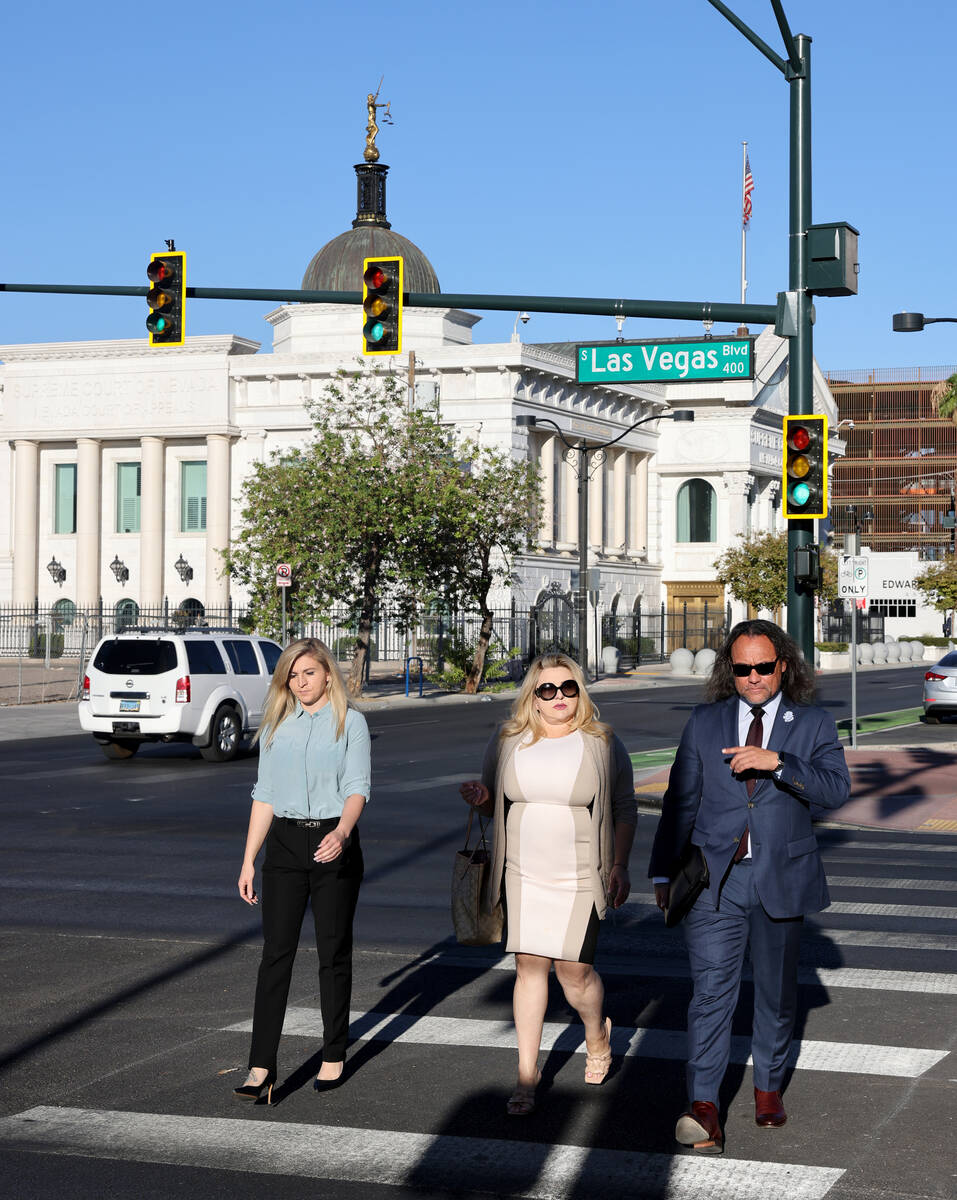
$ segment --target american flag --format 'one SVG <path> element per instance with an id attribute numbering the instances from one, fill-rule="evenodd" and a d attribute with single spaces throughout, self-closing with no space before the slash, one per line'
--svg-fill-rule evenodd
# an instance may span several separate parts
<path id="1" fill-rule="evenodd" d="M 749 161 L 749 157 L 746 154 L 745 161 L 745 167 L 743 191 L 743 228 L 747 229 L 750 223 L 752 212 L 752 204 L 751 195 L 754 189 L 754 183 Z"/>

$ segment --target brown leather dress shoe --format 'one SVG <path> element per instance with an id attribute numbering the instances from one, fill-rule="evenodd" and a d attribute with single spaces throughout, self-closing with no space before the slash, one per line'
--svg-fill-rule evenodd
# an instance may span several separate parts
<path id="1" fill-rule="evenodd" d="M 764 1091 L 755 1087 L 754 1091 L 755 1105 L 755 1121 L 758 1126 L 765 1127 L 779 1127 L 785 1124 L 787 1117 L 779 1091 Z"/>
<path id="2" fill-rule="evenodd" d="M 723 1150 L 723 1135 L 719 1125 L 717 1106 L 710 1102 L 694 1101 L 689 1111 L 680 1116 L 676 1125 L 675 1136 L 678 1142 L 689 1147 L 695 1152 L 705 1154 L 721 1154 Z"/>

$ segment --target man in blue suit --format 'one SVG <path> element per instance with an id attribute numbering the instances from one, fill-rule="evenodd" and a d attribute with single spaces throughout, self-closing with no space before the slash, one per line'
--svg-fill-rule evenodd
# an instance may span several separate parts
<path id="1" fill-rule="evenodd" d="M 749 943 L 754 980 L 752 1051 L 756 1123 L 778 1128 L 787 1118 L 780 1095 L 796 1016 L 798 953 L 804 915 L 826 908 L 830 898 L 811 820 L 843 804 L 849 796 L 849 775 L 833 718 L 811 702 L 815 679 L 794 641 L 774 623 L 757 619 L 736 624 L 717 655 L 706 693 L 709 703 L 695 707 L 681 738 L 664 799 L 649 870 L 659 908 L 668 906 L 670 885 L 688 841 L 701 848 L 709 870 L 709 883 L 684 921 L 694 992 L 688 1011 L 688 1110 L 677 1120 L 676 1140 L 700 1153 L 722 1153 L 724 1140 L 719 1121 L 719 1089 L 730 1058 L 731 1024 L 738 997 L 745 950 Z"/>

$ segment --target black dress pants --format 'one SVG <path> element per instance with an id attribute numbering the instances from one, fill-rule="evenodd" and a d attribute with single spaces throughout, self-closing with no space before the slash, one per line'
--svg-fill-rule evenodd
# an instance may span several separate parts
<path id="1" fill-rule="evenodd" d="M 284 1020 L 293 966 L 307 904 L 311 904 L 316 938 L 320 1000 L 324 1034 L 323 1059 L 330 1062 L 344 1061 L 348 1036 L 352 975 L 352 925 L 364 867 L 357 828 L 340 856 L 331 863 L 315 863 L 313 856 L 322 839 L 339 824 L 335 818 L 320 822 L 318 828 L 306 828 L 284 818 L 275 818 L 266 839 L 261 888 L 261 906 L 264 943 L 256 990 L 249 1066 L 276 1071 L 278 1046 Z"/>

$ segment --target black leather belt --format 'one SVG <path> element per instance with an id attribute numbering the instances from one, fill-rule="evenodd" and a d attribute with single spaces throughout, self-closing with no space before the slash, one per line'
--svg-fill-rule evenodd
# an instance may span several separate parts
<path id="1" fill-rule="evenodd" d="M 300 828 L 320 828 L 328 824 L 336 824 L 339 818 L 329 818 L 318 820 L 290 818 L 286 817 L 279 817 L 278 819 Z"/>

